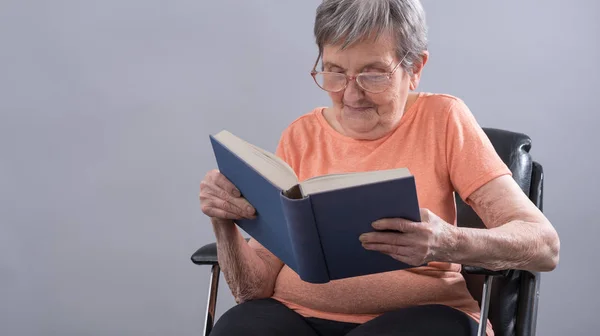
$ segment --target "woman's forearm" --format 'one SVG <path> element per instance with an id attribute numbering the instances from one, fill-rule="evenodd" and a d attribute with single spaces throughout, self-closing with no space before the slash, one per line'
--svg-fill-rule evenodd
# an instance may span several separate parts
<path id="1" fill-rule="evenodd" d="M 228 284 L 237 303 L 255 299 L 270 297 L 272 294 L 277 273 L 277 270 L 268 256 L 263 256 L 249 245 L 239 231 L 236 225 L 231 221 L 213 220 L 213 227 L 217 242 L 217 251 L 219 263 L 224 275 L 225 280 Z"/>
<path id="2" fill-rule="evenodd" d="M 455 242 L 451 252 L 447 254 L 452 262 L 468 265 L 481 267 L 492 270 L 517 269 L 542 272 L 554 270 L 558 262 L 559 242 L 551 226 L 538 223 L 519 221 L 515 221 L 490 229 L 478 229 L 459 227 L 455 230 Z"/>
<path id="3" fill-rule="evenodd" d="M 557 266 L 559 257 L 560 243 L 556 230 L 539 209 L 534 205 L 510 176 L 505 175 L 487 183 L 469 196 L 472 207 L 486 225 L 487 229 L 476 229 L 461 227 L 456 228 L 451 236 L 455 238 L 451 259 L 456 263 L 482 267 L 493 270 L 518 269 L 541 272 L 553 270 Z"/>

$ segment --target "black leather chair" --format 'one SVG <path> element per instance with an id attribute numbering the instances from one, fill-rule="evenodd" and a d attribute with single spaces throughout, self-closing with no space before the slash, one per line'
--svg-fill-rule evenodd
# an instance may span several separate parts
<path id="1" fill-rule="evenodd" d="M 471 295 L 479 302 L 482 312 L 482 320 L 489 318 L 497 336 L 533 336 L 535 333 L 538 305 L 540 274 L 519 270 L 508 270 L 495 272 L 463 264 L 463 272 Z M 543 194 L 543 173 L 542 166 L 537 162 L 533 161 L 530 154 L 531 140 L 527 135 L 493 128 L 483 128 L 499 155 L 511 170 L 514 178 L 523 191 L 538 208 L 542 210 Z M 204 335 L 208 335 L 213 327 L 220 271 L 217 256 L 215 242 L 199 248 L 191 257 L 193 263 L 200 265 L 211 265 L 211 270 L 208 299 L 205 320 Z M 458 225 L 464 227 L 485 228 L 483 223 L 470 206 L 466 205 L 460 197 L 456 195 Z M 484 324 L 480 324 L 479 335 L 485 335 Z"/>

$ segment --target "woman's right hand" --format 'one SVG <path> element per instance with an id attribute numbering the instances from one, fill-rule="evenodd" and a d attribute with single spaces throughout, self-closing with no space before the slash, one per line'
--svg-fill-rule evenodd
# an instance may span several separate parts
<path id="1" fill-rule="evenodd" d="M 213 219 L 222 220 L 233 220 L 245 218 L 251 219 L 255 218 L 255 210 L 249 202 L 245 198 L 241 197 L 240 191 L 222 174 L 217 170 L 211 170 L 205 176 L 200 185 L 200 194 L 199 196 L 202 212 Z"/>

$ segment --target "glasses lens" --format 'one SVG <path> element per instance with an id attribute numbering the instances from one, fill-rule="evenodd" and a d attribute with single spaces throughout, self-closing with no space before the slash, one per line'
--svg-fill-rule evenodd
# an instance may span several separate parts
<path id="1" fill-rule="evenodd" d="M 376 93 L 385 91 L 389 86 L 391 81 L 387 74 L 373 74 L 363 73 L 358 76 L 357 80 L 360 85 L 367 91 L 374 92 Z"/>
<path id="2" fill-rule="evenodd" d="M 344 88 L 346 79 L 345 75 L 337 73 L 317 73 L 314 77 L 317 84 L 320 87 L 324 90 L 334 92 L 340 91 Z"/>

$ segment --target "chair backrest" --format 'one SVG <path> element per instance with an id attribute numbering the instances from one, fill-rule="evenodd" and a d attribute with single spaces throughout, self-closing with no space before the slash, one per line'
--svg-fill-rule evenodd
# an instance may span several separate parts
<path id="1" fill-rule="evenodd" d="M 539 274 L 522 271 L 511 270 L 506 277 L 496 277 L 493 282 L 490 302 L 489 317 L 497 336 L 534 335 L 537 307 L 537 300 L 539 281 Z M 526 195 L 541 209 L 542 205 L 543 183 L 542 167 L 537 162 L 533 161 L 529 152 L 531 148 L 531 140 L 527 135 L 493 128 L 483 128 L 501 158 L 512 171 L 513 177 Z M 484 224 L 474 211 L 456 194 L 458 225 L 464 227 L 485 228 Z M 481 305 L 481 296 L 484 276 L 464 274 L 471 294 Z"/>

